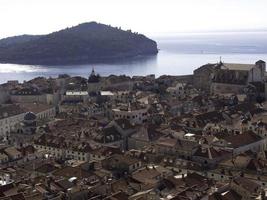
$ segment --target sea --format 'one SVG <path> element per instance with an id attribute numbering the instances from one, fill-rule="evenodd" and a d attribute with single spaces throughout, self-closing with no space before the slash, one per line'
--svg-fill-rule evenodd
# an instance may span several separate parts
<path id="1" fill-rule="evenodd" d="M 129 76 L 155 74 L 157 78 L 162 75 L 181 75 L 192 74 L 194 70 L 203 65 L 209 63 L 216 63 L 220 61 L 230 63 L 254 63 L 259 59 L 267 61 L 267 31 L 242 31 L 234 32 L 228 31 L 226 32 L 185 33 L 180 33 L 160 34 L 156 36 L 151 36 L 158 44 L 159 51 L 158 55 L 152 56 L 141 56 L 129 60 L 125 60 L 109 63 L 94 63 L 78 65 L 50 66 L 19 65 L 15 64 L 0 64 L 0 83 L 4 83 L 10 80 L 17 80 L 20 82 L 26 81 L 40 76 L 49 77 L 56 77 L 60 74 L 68 74 L 72 76 L 79 76 L 88 77 L 93 67 L 96 72 L 102 76 L 107 76 L 112 74 L 116 75 L 120 75 L 124 74 Z"/>

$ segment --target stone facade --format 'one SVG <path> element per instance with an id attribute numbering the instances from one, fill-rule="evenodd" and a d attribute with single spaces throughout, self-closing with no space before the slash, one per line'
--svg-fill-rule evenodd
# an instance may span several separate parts
<path id="1" fill-rule="evenodd" d="M 212 80 L 210 90 L 211 88 L 211 93 L 217 94 L 222 93 L 242 93 L 244 89 L 249 83 L 258 82 L 264 82 L 265 76 L 266 65 L 264 61 L 258 61 L 254 64 L 237 64 L 225 63 L 219 62 L 221 63 L 217 64 L 212 75 Z"/>

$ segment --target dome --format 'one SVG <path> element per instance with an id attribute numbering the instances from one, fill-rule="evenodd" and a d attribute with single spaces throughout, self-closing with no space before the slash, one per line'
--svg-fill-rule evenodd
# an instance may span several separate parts
<path id="1" fill-rule="evenodd" d="M 24 115 L 24 120 L 36 120 L 36 115 L 32 112 L 27 112 L 25 116 Z"/>

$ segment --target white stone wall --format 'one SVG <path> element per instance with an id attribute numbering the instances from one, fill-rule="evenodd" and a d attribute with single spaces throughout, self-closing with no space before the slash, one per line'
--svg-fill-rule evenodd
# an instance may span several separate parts
<path id="1" fill-rule="evenodd" d="M 38 149 L 40 151 L 44 151 L 56 157 L 57 158 L 68 158 L 76 160 L 85 161 L 89 161 L 90 159 L 90 154 L 88 152 L 84 152 L 74 151 L 70 149 L 66 149 L 53 147 L 41 145 L 34 145 L 34 147 Z"/>
<path id="2" fill-rule="evenodd" d="M 23 121 L 25 113 L 24 113 L 17 115 L 1 119 L 0 120 L 0 136 L 4 136 L 9 135 L 10 132 L 12 131 L 16 131 L 16 125 L 22 121 Z"/>
<path id="3" fill-rule="evenodd" d="M 141 168 L 142 166 L 142 164 L 140 160 L 139 162 L 138 162 L 134 164 L 129 166 L 129 172 L 132 172 L 136 170 Z"/>
<path id="4" fill-rule="evenodd" d="M 45 152 L 50 154 L 57 158 L 65 157 L 65 150 L 60 148 L 53 147 L 41 145 L 34 145 L 34 147 L 40 151 L 45 151 Z"/>
<path id="5" fill-rule="evenodd" d="M 261 82 L 263 78 L 262 75 L 261 69 L 259 67 L 256 67 L 252 68 L 249 72 L 248 78 L 248 82 Z"/>
<path id="6" fill-rule="evenodd" d="M 244 89 L 246 85 L 227 84 L 223 83 L 212 83 L 211 86 L 211 93 L 215 94 L 226 93 L 237 93 L 235 94 L 243 93 L 243 89 Z"/>
<path id="7" fill-rule="evenodd" d="M 11 95 L 11 101 L 15 103 L 34 103 L 32 102 L 46 103 L 46 96 L 44 95 Z"/>
<path id="8" fill-rule="evenodd" d="M 48 104 L 50 105 L 58 103 L 59 99 L 59 95 L 57 94 L 44 94 L 40 95 L 11 95 L 10 97 L 12 102 L 17 103 L 35 103 L 33 102 L 39 103 Z"/>
<path id="9" fill-rule="evenodd" d="M 10 97 L 9 93 L 7 93 L 9 92 L 5 90 L 0 87 L 0 104 L 2 104 L 6 102 Z"/>
<path id="10" fill-rule="evenodd" d="M 127 119 L 132 123 L 138 124 L 142 124 L 144 120 L 147 120 L 148 116 L 148 111 L 147 109 L 143 109 L 131 111 L 124 111 L 116 109 L 113 109 L 113 115 L 114 119 Z"/>
<path id="11" fill-rule="evenodd" d="M 1 119 L 0 120 L 0 136 L 7 136 L 12 131 L 16 132 L 18 124 L 24 120 L 24 117 L 26 113 L 22 113 L 22 114 L 17 115 Z M 36 113 L 38 120 L 51 119 L 55 117 L 56 113 L 55 107 L 53 107 L 51 108 L 46 110 L 39 113 Z"/>
<path id="12" fill-rule="evenodd" d="M 184 84 L 180 83 L 178 83 L 175 87 L 171 87 L 167 88 L 167 92 L 169 92 L 172 96 L 173 97 L 184 98 L 186 94 L 186 91 L 184 87 Z"/>
<path id="13" fill-rule="evenodd" d="M 89 161 L 90 159 L 90 154 L 87 152 L 82 152 L 70 150 L 66 150 L 66 157 L 69 158 L 76 160 L 85 161 Z"/>
<path id="14" fill-rule="evenodd" d="M 41 120 L 52 119 L 55 117 L 56 113 L 55 107 L 51 107 L 53 108 L 50 108 L 44 111 L 37 113 L 36 112 L 37 119 Z"/>

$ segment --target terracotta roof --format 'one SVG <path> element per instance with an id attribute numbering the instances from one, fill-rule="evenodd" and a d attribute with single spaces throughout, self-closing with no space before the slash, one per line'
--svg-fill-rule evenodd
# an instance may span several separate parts
<path id="1" fill-rule="evenodd" d="M 135 179 L 141 182 L 150 182 L 150 179 L 157 180 L 155 179 L 161 175 L 159 171 L 156 170 L 158 169 L 152 168 L 153 169 L 148 168 L 144 168 L 144 169 L 139 170 L 133 173 L 132 176 Z"/>
<path id="2" fill-rule="evenodd" d="M 247 169 L 257 171 L 263 169 L 267 166 L 267 162 L 266 160 L 256 159 L 251 159 L 247 166 Z"/>
<path id="3" fill-rule="evenodd" d="M 246 132 L 246 133 L 230 136 L 225 137 L 224 140 L 225 140 L 230 143 L 231 146 L 235 148 L 236 148 L 250 144 L 261 140 L 262 138 L 254 133 L 252 132 Z"/>
<path id="4" fill-rule="evenodd" d="M 48 146 L 58 148 L 65 148 L 66 146 L 65 139 L 64 137 L 60 137 L 59 135 L 59 137 L 49 134 L 44 134 L 39 137 L 39 138 L 34 141 L 35 144 L 44 146 Z"/>
<path id="5" fill-rule="evenodd" d="M 15 194 L 7 197 L 3 199 L 1 197 L 1 200 L 25 200 L 25 198 L 23 194 L 24 193 L 17 193 L 19 194 Z"/>
<path id="6" fill-rule="evenodd" d="M 6 195 L 4 193 L 9 190 L 13 189 L 14 188 L 14 184 L 12 183 L 4 185 L 2 185 L 0 187 L 0 197 L 4 197 Z"/>
<path id="7" fill-rule="evenodd" d="M 42 173 L 49 173 L 56 170 L 57 168 L 58 170 L 58 168 L 51 164 L 47 163 L 48 164 L 44 164 L 35 169 L 35 171 Z"/>
<path id="8" fill-rule="evenodd" d="M 235 70 L 250 71 L 251 69 L 255 67 L 255 65 L 253 64 L 246 64 L 230 63 L 224 63 L 221 65 L 221 69 Z"/>
<path id="9" fill-rule="evenodd" d="M 231 113 L 242 112 L 244 114 L 248 112 L 252 111 L 256 109 L 256 106 L 254 104 L 250 103 L 240 103 L 242 104 L 238 104 L 234 106 L 233 105 L 230 109 L 229 107 L 229 111 L 233 112 Z"/>
<path id="10" fill-rule="evenodd" d="M 53 108 L 53 106 L 45 104 L 37 103 L 21 103 L 19 104 L 22 109 L 26 111 L 24 112 L 33 112 L 35 114 L 45 111 L 49 109 Z"/>
<path id="11" fill-rule="evenodd" d="M 202 157 L 206 158 L 211 159 L 223 157 L 230 154 L 229 152 L 221 150 L 217 150 L 212 147 L 211 148 L 207 148 L 203 150 L 204 149 L 199 148 L 195 154 L 193 155 L 196 156 Z"/>
<path id="12" fill-rule="evenodd" d="M 56 180 L 55 184 L 64 190 L 66 190 L 74 186 L 75 185 L 71 182 L 65 179 L 62 179 L 57 181 Z"/>
<path id="13" fill-rule="evenodd" d="M 211 122 L 212 123 L 218 123 L 225 120 L 221 112 L 215 111 L 211 111 L 213 112 L 209 112 L 201 114 L 195 116 L 195 118 L 199 127 L 202 127 L 206 125 L 206 124 Z"/>
<path id="14" fill-rule="evenodd" d="M 0 105 L 0 119 L 1 119 L 17 115 L 21 114 L 25 112 L 24 109 L 22 109 L 19 105 L 15 104 L 10 104 L 8 105 Z"/>
<path id="15" fill-rule="evenodd" d="M 67 178 L 76 177 L 80 179 L 83 178 L 87 178 L 92 176 L 96 176 L 92 173 L 90 173 L 84 170 L 79 167 L 72 167 L 69 166 L 65 167 L 61 169 L 57 170 L 54 172 L 53 173 L 54 176 L 65 177 Z"/>
<path id="16" fill-rule="evenodd" d="M 185 183 L 190 187 L 197 185 L 202 185 L 206 183 L 207 182 L 207 178 L 196 173 L 189 173 L 185 178 Z"/>
<path id="17" fill-rule="evenodd" d="M 242 188 L 246 190 L 252 194 L 258 192 L 258 191 L 260 188 L 262 186 L 254 182 L 249 180 L 249 179 L 241 177 L 238 177 L 234 179 L 233 182 L 238 185 L 242 187 Z"/>
<path id="18" fill-rule="evenodd" d="M 104 200 L 127 200 L 129 196 L 130 195 L 128 195 L 125 193 L 121 191 L 118 192 L 108 197 L 104 198 Z"/>
<path id="19" fill-rule="evenodd" d="M 139 130 L 134 134 L 130 137 L 135 138 L 138 140 L 141 140 L 149 142 L 150 141 L 156 140 L 160 135 L 159 131 L 156 130 L 156 127 L 150 126 L 147 127 L 141 126 Z"/>
<path id="20" fill-rule="evenodd" d="M 242 196 L 237 193 L 233 190 L 228 190 L 230 191 L 227 191 L 223 193 L 217 193 L 219 192 L 213 193 L 213 194 L 209 196 L 209 200 L 241 200 L 242 198 Z"/>
<path id="21" fill-rule="evenodd" d="M 114 154 L 111 158 L 108 159 L 111 161 L 112 161 L 124 163 L 129 166 L 130 165 L 132 165 L 138 163 L 139 161 L 138 159 L 128 156 L 118 154 Z"/>

